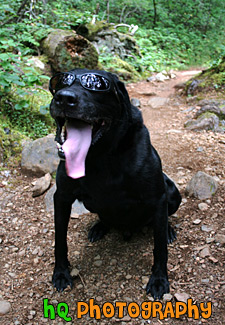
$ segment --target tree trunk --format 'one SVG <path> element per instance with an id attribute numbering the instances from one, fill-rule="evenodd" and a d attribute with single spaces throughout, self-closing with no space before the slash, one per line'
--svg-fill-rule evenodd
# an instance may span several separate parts
<path id="1" fill-rule="evenodd" d="M 110 13 L 110 0 L 107 0 L 107 23 L 109 23 Z"/>
<path id="2" fill-rule="evenodd" d="M 153 27 L 156 27 L 157 17 L 157 9 L 156 2 L 157 1 L 153 0 L 154 14 Z"/>

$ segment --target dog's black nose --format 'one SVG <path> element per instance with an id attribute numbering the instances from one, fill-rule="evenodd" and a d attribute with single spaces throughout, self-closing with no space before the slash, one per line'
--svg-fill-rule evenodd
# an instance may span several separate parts
<path id="1" fill-rule="evenodd" d="M 63 89 L 62 89 L 58 91 L 57 92 L 54 97 L 55 101 L 57 105 L 62 105 L 75 106 L 77 104 L 78 100 L 78 95 L 73 92 L 69 90 Z"/>

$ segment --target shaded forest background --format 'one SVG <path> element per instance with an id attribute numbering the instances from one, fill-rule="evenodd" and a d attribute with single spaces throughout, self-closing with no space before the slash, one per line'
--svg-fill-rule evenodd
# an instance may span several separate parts
<path id="1" fill-rule="evenodd" d="M 4 160 L 8 156 L 16 153 L 15 138 L 18 143 L 25 137 L 37 138 L 47 134 L 54 128 L 48 113 L 48 106 L 51 98 L 47 88 L 49 78 L 52 72 L 47 68 L 41 70 L 32 64 L 33 57 L 40 57 L 45 64 L 49 61 L 42 53 L 41 42 L 49 33 L 53 29 L 76 30 L 79 26 L 96 25 L 100 22 L 117 25 L 118 30 L 122 33 L 130 35 L 138 45 L 139 55 L 135 52 L 123 59 L 143 78 L 164 69 L 184 69 L 195 66 L 213 67 L 217 66 L 224 60 L 225 54 L 225 2 L 220 0 L 151 0 L 107 0 L 98 1 L 62 0 L 18 0 L 12 1 L 0 0 L 0 98 L 1 104 L 0 125 L 1 146 L 10 148 L 9 152 L 4 150 Z M 111 55 L 103 49 L 99 53 L 99 62 L 101 69 L 110 69 L 115 64 L 115 54 Z M 225 72 L 223 72 L 223 81 L 225 81 Z"/>

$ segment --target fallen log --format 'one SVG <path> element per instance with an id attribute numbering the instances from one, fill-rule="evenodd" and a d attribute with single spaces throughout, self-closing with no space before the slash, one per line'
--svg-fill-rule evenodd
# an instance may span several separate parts
<path id="1" fill-rule="evenodd" d="M 54 72 L 67 71 L 76 68 L 84 68 L 93 69 L 97 67 L 98 63 L 98 54 L 94 46 L 90 41 L 73 31 L 63 30 L 57 29 L 50 32 L 48 36 L 42 42 L 42 48 L 43 52 L 48 58 Z"/>

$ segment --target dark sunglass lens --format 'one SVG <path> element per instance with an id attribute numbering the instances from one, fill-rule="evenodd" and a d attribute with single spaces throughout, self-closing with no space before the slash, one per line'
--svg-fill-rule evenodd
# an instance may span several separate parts
<path id="1" fill-rule="evenodd" d="M 57 75 L 50 80 L 50 85 L 52 89 L 56 91 L 68 86 L 70 86 L 73 82 L 75 78 L 75 76 L 74 75 L 66 74 L 59 74 L 61 75 Z"/>
<path id="2" fill-rule="evenodd" d="M 81 82 L 82 86 L 91 90 L 107 90 L 109 87 L 109 83 L 107 79 L 101 76 L 100 76 L 93 74 L 86 74 L 88 75 L 83 75 L 81 78 Z"/>
<path id="3" fill-rule="evenodd" d="M 62 81 L 61 79 L 62 84 L 64 84 L 66 86 L 70 86 L 73 82 L 75 78 L 75 76 L 71 74 L 66 74 L 62 75 Z"/>
<path id="4" fill-rule="evenodd" d="M 50 82 L 50 86 L 54 91 L 56 88 L 56 86 L 59 80 L 59 76 L 55 76 L 51 78 Z"/>

